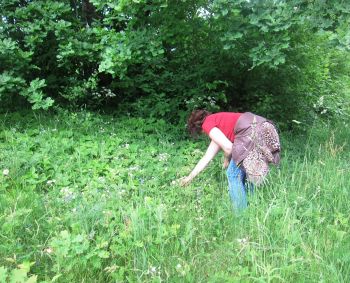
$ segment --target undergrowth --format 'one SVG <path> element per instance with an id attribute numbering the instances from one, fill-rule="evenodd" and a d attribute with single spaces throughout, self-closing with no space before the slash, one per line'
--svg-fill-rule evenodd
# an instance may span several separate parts
<path id="1" fill-rule="evenodd" d="M 221 168 L 222 156 L 217 157 L 207 169 L 187 188 L 179 187 L 176 180 L 188 173 L 205 152 L 208 140 L 193 141 L 186 138 L 183 125 L 174 126 L 158 120 L 124 117 L 105 116 L 86 112 L 72 113 L 66 112 L 58 115 L 13 113 L 0 116 L 0 151 L 0 282 L 95 282 L 350 282 L 350 272 L 349 165 L 349 130 L 345 127 L 312 126 L 308 131 L 294 133 L 282 133 L 283 154 L 281 168 L 272 170 L 267 184 L 257 190 L 250 196 L 248 209 L 238 216 L 233 212 L 228 195 L 226 175 Z"/>

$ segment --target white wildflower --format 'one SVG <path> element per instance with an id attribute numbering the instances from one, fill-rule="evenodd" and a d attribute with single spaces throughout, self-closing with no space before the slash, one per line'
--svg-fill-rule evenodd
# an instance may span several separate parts
<path id="1" fill-rule="evenodd" d="M 47 185 L 52 185 L 57 182 L 55 181 L 57 180 L 52 179 L 54 180 L 49 180 L 47 181 Z"/>
<path id="2" fill-rule="evenodd" d="M 165 153 L 162 153 L 158 155 L 158 160 L 161 161 L 167 161 L 169 157 L 169 154 Z"/>
<path id="3" fill-rule="evenodd" d="M 52 254 L 53 253 L 53 249 L 49 247 L 45 249 L 44 252 L 48 254 Z"/>
<path id="4" fill-rule="evenodd" d="M 3 175 L 6 176 L 10 175 L 9 174 L 9 169 L 4 169 L 3 171 Z"/>
<path id="5" fill-rule="evenodd" d="M 136 171 L 140 169 L 141 168 L 137 165 L 135 166 L 133 166 L 129 167 L 129 170 L 132 171 Z"/>
<path id="6" fill-rule="evenodd" d="M 186 271 L 184 267 L 180 264 L 180 263 L 176 265 L 176 270 L 181 276 L 185 276 L 186 275 Z"/>
<path id="7" fill-rule="evenodd" d="M 64 201 L 67 202 L 71 201 L 71 200 L 75 199 L 76 196 L 75 195 L 73 191 L 71 191 L 71 189 L 67 187 L 65 187 L 61 189 L 61 193 L 63 196 Z"/>
<path id="8" fill-rule="evenodd" d="M 249 240 L 247 237 L 246 238 L 238 239 L 237 240 L 238 243 L 242 246 L 244 246 L 248 244 Z"/>
<path id="9" fill-rule="evenodd" d="M 160 274 L 160 267 L 152 266 L 150 266 L 146 273 L 147 274 L 151 276 L 161 275 Z"/>

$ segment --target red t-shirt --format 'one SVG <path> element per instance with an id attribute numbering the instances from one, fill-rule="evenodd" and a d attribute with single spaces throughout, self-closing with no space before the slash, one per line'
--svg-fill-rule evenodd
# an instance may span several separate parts
<path id="1" fill-rule="evenodd" d="M 212 114 L 206 117 L 202 125 L 202 128 L 204 132 L 208 135 L 213 128 L 216 127 L 221 130 L 228 139 L 232 142 L 233 142 L 235 137 L 234 132 L 234 128 L 239 117 L 240 117 L 241 113 L 227 112 L 221 112 L 213 114 Z"/>

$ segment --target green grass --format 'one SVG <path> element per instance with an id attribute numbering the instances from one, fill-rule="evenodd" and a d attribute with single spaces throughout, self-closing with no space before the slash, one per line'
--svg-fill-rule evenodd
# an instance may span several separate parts
<path id="1" fill-rule="evenodd" d="M 234 215 L 228 197 L 226 176 L 221 167 L 221 156 L 216 158 L 212 163 L 189 187 L 181 188 L 173 181 L 189 172 L 205 151 L 208 140 L 193 141 L 186 139 L 182 125 L 177 128 L 162 121 L 124 117 L 103 116 L 86 112 L 76 113 L 65 112 L 58 115 L 17 113 L 0 116 L 0 267 L 0 281 L 14 276 L 31 277 L 33 281 L 60 282 L 350 282 L 350 213 L 349 148 L 348 139 L 350 132 L 344 127 L 313 126 L 308 132 L 296 134 L 282 133 L 283 156 L 281 168 L 272 170 L 268 184 L 256 190 L 249 200 L 249 208 L 241 215 Z M 5 169 L 9 170 L 8 177 L 2 173 Z"/>

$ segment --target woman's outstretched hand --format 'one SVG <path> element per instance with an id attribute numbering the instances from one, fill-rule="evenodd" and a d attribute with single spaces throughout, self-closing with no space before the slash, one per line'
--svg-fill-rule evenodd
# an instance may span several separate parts
<path id="1" fill-rule="evenodd" d="M 189 176 L 185 176 L 187 177 L 183 177 L 179 179 L 179 183 L 181 187 L 182 186 L 183 187 L 188 185 L 192 180 Z"/>

